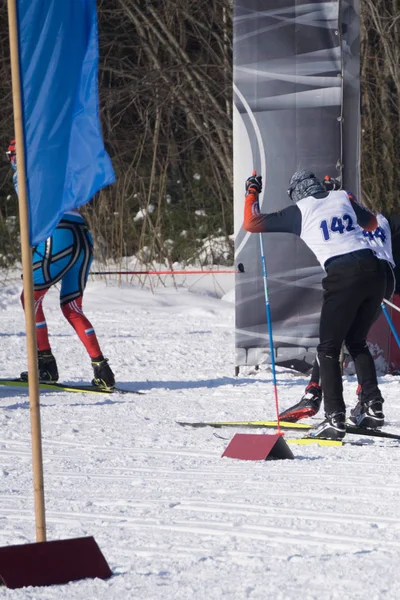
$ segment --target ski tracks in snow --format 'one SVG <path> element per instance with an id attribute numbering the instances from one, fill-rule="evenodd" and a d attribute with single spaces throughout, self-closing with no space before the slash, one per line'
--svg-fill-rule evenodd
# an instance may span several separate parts
<path id="1" fill-rule="evenodd" d="M 220 457 L 228 442 L 214 437 L 211 429 L 193 430 L 176 425 L 176 419 L 193 420 L 262 419 L 273 414 L 271 379 L 267 369 L 233 379 L 233 307 L 212 297 L 188 296 L 185 290 L 143 303 L 140 290 L 100 288 L 107 299 L 107 310 L 97 304 L 96 294 L 91 297 L 100 332 L 108 342 L 106 352 L 122 383 L 140 383 L 148 392 L 145 396 L 93 398 L 83 394 L 46 393 L 42 395 L 42 424 L 48 539 L 60 539 L 93 534 L 116 576 L 107 582 L 79 582 L 68 587 L 68 598 L 80 600 L 144 599 L 207 600 L 255 598 L 259 599 L 364 598 L 367 587 L 370 598 L 396 598 L 397 565 L 400 559 L 400 448 L 370 444 L 337 448 L 294 447 L 295 461 L 242 462 Z M 32 486 L 29 413 L 26 392 L 14 391 L 0 395 L 0 545 L 34 542 L 34 515 Z M 54 331 L 54 350 L 69 381 L 83 379 L 82 366 L 88 362 L 74 335 L 60 319 L 57 303 L 48 310 L 50 332 Z M 9 358 L 23 352 L 24 337 L 12 333 L 20 330 L 21 314 L 8 305 L 3 324 L 7 334 L 0 376 L 15 375 L 24 364 L 18 365 Z M 381 383 L 392 430 L 400 425 L 399 378 L 385 377 Z M 282 370 L 278 377 L 282 408 L 302 395 L 306 378 Z M 40 600 L 53 600 L 63 595 L 63 589 L 53 588 L 39 593 Z M 347 402 L 353 401 L 356 383 L 351 377 L 344 382 Z M 15 592 L 16 600 L 35 597 L 29 592 Z M 233 437 L 235 431 L 226 429 L 226 437 Z M 85 309 L 90 314 L 90 294 Z"/>
<path id="2" fill-rule="evenodd" d="M 89 510 L 79 510 L 75 500 L 73 511 L 48 509 L 47 518 L 50 525 L 79 526 L 101 522 L 103 528 L 145 531 L 149 529 L 164 537 L 173 532 L 183 537 L 226 539 L 224 543 L 228 548 L 231 540 L 259 541 L 270 546 L 282 545 L 297 546 L 303 550 L 326 547 L 351 552 L 373 550 L 378 545 L 386 549 L 399 549 L 400 518 L 387 516 L 384 509 L 392 504 L 400 490 L 400 478 L 387 484 L 385 474 L 363 475 L 347 463 L 336 468 L 337 482 L 329 473 L 299 468 L 298 462 L 240 463 L 220 458 L 220 444 L 214 444 L 214 452 L 193 448 L 167 446 L 163 449 L 152 446 L 136 447 L 113 444 L 109 446 L 45 439 L 43 446 L 47 472 L 47 484 L 50 491 L 64 488 L 66 484 L 89 501 Z M 1 496 L 0 519 L 29 522 L 32 518 L 31 509 L 20 508 L 15 512 L 16 504 L 24 505 L 30 496 L 9 494 Z M 6 442 L 0 439 L 0 457 L 17 457 L 26 462 L 30 457 L 29 439 Z M 371 495 L 380 493 L 380 514 L 370 510 Z M 238 501 L 238 490 L 255 498 L 263 498 L 257 502 Z M 197 500 L 172 492 L 183 488 L 190 488 Z M 104 499 L 103 487 L 112 493 L 118 489 L 118 499 Z M 123 463 L 114 464 L 116 455 L 124 457 Z M 224 501 L 208 500 L 211 492 L 214 497 L 223 497 Z M 141 501 L 133 499 L 139 490 Z M 365 506 L 365 512 L 353 509 Z"/>

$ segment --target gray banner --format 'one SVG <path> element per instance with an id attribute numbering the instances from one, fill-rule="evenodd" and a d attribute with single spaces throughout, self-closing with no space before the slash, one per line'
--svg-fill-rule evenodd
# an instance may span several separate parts
<path id="1" fill-rule="evenodd" d="M 341 174 L 342 154 L 341 127 L 343 90 L 341 42 L 338 1 L 260 0 L 236 0 L 234 20 L 234 174 L 236 264 L 245 269 L 236 276 L 236 366 L 268 362 L 269 346 L 260 254 L 260 236 L 243 231 L 244 180 L 256 169 L 263 177 L 264 189 L 260 199 L 262 212 L 271 212 L 287 206 L 290 202 L 286 192 L 289 180 L 294 171 L 303 168 L 311 169 L 319 176 Z M 318 340 L 318 326 L 322 296 L 321 281 L 323 272 L 313 255 L 298 237 L 288 234 L 264 234 L 262 238 L 268 275 L 268 286 L 277 363 L 305 371 L 312 365 Z"/>
<path id="2" fill-rule="evenodd" d="M 351 190 L 361 201 L 360 160 L 360 146 L 361 134 L 360 111 L 360 0 L 342 1 L 340 3 L 340 30 L 342 34 L 342 49 L 344 80 L 343 115 L 343 178 L 344 188 Z"/>

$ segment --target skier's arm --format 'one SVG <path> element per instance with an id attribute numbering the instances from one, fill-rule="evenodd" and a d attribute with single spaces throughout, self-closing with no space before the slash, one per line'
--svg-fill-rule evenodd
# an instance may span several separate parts
<path id="1" fill-rule="evenodd" d="M 376 216 L 370 211 L 365 207 L 359 204 L 351 193 L 347 192 L 349 199 L 353 209 L 356 214 L 358 224 L 366 231 L 374 231 L 378 226 L 378 222 Z"/>
<path id="2" fill-rule="evenodd" d="M 258 193 L 251 188 L 246 195 L 245 199 L 244 218 L 243 228 L 251 233 L 274 232 L 285 232 L 300 235 L 301 232 L 302 218 L 300 209 L 295 205 L 287 207 L 279 211 L 267 214 L 260 213 L 258 198 Z"/>

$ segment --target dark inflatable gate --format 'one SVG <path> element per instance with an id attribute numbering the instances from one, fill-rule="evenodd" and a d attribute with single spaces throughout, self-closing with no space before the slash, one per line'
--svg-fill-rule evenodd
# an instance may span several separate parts
<path id="1" fill-rule="evenodd" d="M 236 367 L 269 363 L 269 345 L 261 264 L 259 236 L 247 233 L 243 228 L 244 180 L 256 169 L 263 177 L 264 187 L 260 200 L 262 212 L 280 210 L 290 203 L 286 190 L 292 173 L 299 169 L 312 169 L 320 178 L 326 174 L 342 179 L 344 187 L 360 198 L 360 109 L 359 0 L 340 1 L 258 0 L 235 0 L 234 20 L 234 182 L 236 263 L 239 269 L 236 279 Z M 269 298 L 272 316 L 275 357 L 277 364 L 306 372 L 311 368 L 318 342 L 318 327 L 322 295 L 321 280 L 324 273 L 311 252 L 301 240 L 294 235 L 274 233 L 262 236 L 268 275 Z M 388 365 L 397 363 L 387 324 L 381 319 L 372 332 L 371 341 L 379 344 Z"/>

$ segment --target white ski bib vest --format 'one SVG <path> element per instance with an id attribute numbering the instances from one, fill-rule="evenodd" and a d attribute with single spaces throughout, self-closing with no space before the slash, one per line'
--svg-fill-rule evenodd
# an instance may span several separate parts
<path id="1" fill-rule="evenodd" d="M 395 265 L 392 252 L 392 246 L 391 231 L 389 223 L 385 217 L 381 214 L 377 214 L 378 228 L 373 232 L 363 232 L 371 248 L 379 259 L 385 260 L 391 264 L 394 269 Z"/>
<path id="2" fill-rule="evenodd" d="M 313 252 L 323 268 L 327 260 L 333 257 L 364 249 L 373 249 L 362 228 L 358 225 L 356 215 L 346 192 L 341 190 L 339 191 L 331 191 L 326 198 L 318 199 L 312 196 L 303 199 L 297 203 L 302 215 L 302 224 L 300 236 L 307 245 Z"/>

